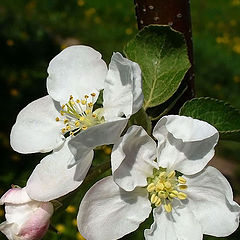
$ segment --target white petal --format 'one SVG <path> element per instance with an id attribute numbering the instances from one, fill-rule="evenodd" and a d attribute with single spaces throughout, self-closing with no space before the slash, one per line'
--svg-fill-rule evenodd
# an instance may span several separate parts
<path id="1" fill-rule="evenodd" d="M 80 232 L 86 239 L 93 240 L 97 240 L 101 239 L 108 240 L 118 239 L 127 234 L 137 229 L 140 223 L 146 219 L 151 211 L 151 205 L 147 196 L 148 194 L 146 190 L 142 188 L 137 188 L 131 192 L 126 192 L 118 187 L 113 181 L 111 176 L 103 179 L 96 183 L 86 194 L 81 202 L 78 214 L 78 228 Z"/>
<path id="2" fill-rule="evenodd" d="M 32 199 L 39 201 L 49 201 L 60 197 L 74 190 L 81 185 L 87 173 L 92 161 L 93 155 L 93 151 L 90 151 L 87 156 L 83 160 L 81 165 L 76 165 L 70 168 L 68 166 L 69 161 L 73 156 L 68 147 L 67 140 L 64 145 L 60 150 L 46 156 L 36 167 L 28 180 L 26 188 L 29 195 Z"/>
<path id="3" fill-rule="evenodd" d="M 177 170 L 185 174 L 194 174 L 202 170 L 206 165 L 210 161 L 214 154 L 214 148 L 217 143 L 219 135 L 216 129 L 211 125 L 206 122 L 184 116 L 170 115 L 171 116 L 166 116 L 160 119 L 156 125 L 153 132 L 154 137 L 156 137 L 158 141 L 158 161 L 160 166 L 168 168 Z"/>
<path id="4" fill-rule="evenodd" d="M 198 220 L 201 224 L 203 229 L 203 233 L 206 234 L 221 237 L 229 235 L 235 231 L 238 228 L 239 224 L 240 208 L 238 204 L 233 201 L 233 195 L 232 190 L 230 185 L 224 176 L 216 169 L 212 167 L 207 167 L 201 172 L 195 175 L 191 176 L 184 176 L 187 180 L 188 189 L 187 193 L 189 201 L 189 206 Z"/>
<path id="5" fill-rule="evenodd" d="M 125 127 L 127 123 L 128 119 L 123 118 L 112 122 L 107 122 L 91 127 L 86 130 L 80 132 L 76 137 L 72 138 L 69 142 L 69 147 L 71 151 L 75 157 L 69 164 L 69 166 L 71 166 L 79 162 L 92 150 L 96 147 L 99 146 L 107 144 L 112 144 L 119 138 L 121 133 Z"/>
<path id="6" fill-rule="evenodd" d="M 11 223 L 9 223 L 6 221 L 0 224 L 0 231 L 4 234 L 5 234 L 8 239 L 11 240 L 15 240 L 15 233 L 19 231 L 19 226 L 18 228 L 17 224 Z"/>
<path id="7" fill-rule="evenodd" d="M 128 129 L 126 134 L 114 145 L 111 157 L 111 160 L 113 176 L 114 181 L 122 188 L 126 191 L 132 191 L 136 186 L 142 187 L 147 185 L 147 177 L 152 176 L 154 167 L 157 168 L 157 163 L 153 161 L 156 159 L 156 144 L 141 126 L 133 126 Z"/>
<path id="8" fill-rule="evenodd" d="M 1 198 L 0 201 L 0 205 L 3 205 L 4 203 L 13 204 L 21 204 L 26 203 L 30 201 L 32 201 L 31 200 L 26 191 L 26 190 L 25 186 L 24 188 L 13 188 L 9 189 Z"/>
<path id="9" fill-rule="evenodd" d="M 129 60 L 125 58 L 119 53 L 114 53 L 111 60 L 108 73 L 106 79 L 103 93 L 103 97 L 104 115 L 107 120 L 110 120 L 117 116 L 119 117 L 124 115 L 128 117 L 137 112 L 142 106 L 143 102 L 142 83 L 141 76 L 141 72 L 140 68 L 138 64 Z"/>
<path id="10" fill-rule="evenodd" d="M 158 239 L 165 240 L 202 240 L 203 236 L 202 230 L 200 225 L 191 211 L 185 206 L 181 205 L 182 206 L 177 206 L 169 213 L 165 212 L 162 207 L 155 208 L 153 211 L 154 218 L 154 222 L 151 227 L 151 229 L 145 229 L 144 234 L 146 240 L 154 240 Z"/>
<path id="11" fill-rule="evenodd" d="M 84 95 L 94 93 L 96 94 L 95 100 L 96 100 L 100 90 L 103 89 L 104 83 L 105 78 L 107 73 L 107 67 L 105 62 L 101 58 L 101 54 L 92 48 L 87 46 L 79 45 L 77 46 L 72 46 L 65 49 L 51 60 L 48 69 L 47 87 L 49 95 L 54 99 L 62 104 L 66 103 L 71 95 L 75 98 L 84 98 Z"/>
<path id="12" fill-rule="evenodd" d="M 60 114 L 57 110 L 57 103 L 53 101 L 49 95 L 43 97 L 28 104 L 25 108 L 21 110 L 17 117 L 16 122 L 11 130 L 10 141 L 12 148 L 16 151 L 22 153 L 48 152 L 55 148 L 59 147 L 65 139 L 61 133 L 61 129 L 64 125 L 64 124 L 55 120 Z"/>

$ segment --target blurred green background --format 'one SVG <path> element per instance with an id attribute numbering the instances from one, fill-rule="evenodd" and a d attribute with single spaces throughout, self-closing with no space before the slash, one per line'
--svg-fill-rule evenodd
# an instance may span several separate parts
<path id="1" fill-rule="evenodd" d="M 123 47 L 134 35 L 137 31 L 133 2 L 129 0 L 100 0 L 34 0 L 0 0 L 0 67 L 1 125 L 0 134 L 1 154 L 0 189 L 1 196 L 13 183 L 23 187 L 33 168 L 43 156 L 39 154 L 23 155 L 14 152 L 9 145 L 9 133 L 19 111 L 30 102 L 47 94 L 45 83 L 47 75 L 46 69 L 50 60 L 64 48 L 69 45 L 78 44 L 90 45 L 102 53 L 104 60 L 108 63 L 113 51 L 122 51 Z M 240 20 L 239 16 L 240 8 L 240 0 L 195 0 L 191 2 L 192 13 L 196 90 L 198 96 L 209 96 L 227 101 L 236 107 L 240 109 Z M 233 186 L 236 200 L 240 200 L 240 189 L 238 184 L 240 177 L 240 147 L 238 143 L 230 142 L 221 142 L 217 150 L 217 156 L 212 164 L 222 170 Z M 77 233 L 76 222 L 76 215 L 80 198 L 86 189 L 84 189 L 73 200 L 68 202 L 65 212 L 59 211 L 53 217 L 52 224 L 59 232 L 50 231 L 44 239 L 65 239 L 84 239 Z M 109 159 L 110 148 L 104 148 L 96 154 L 98 159 Z M 123 238 L 126 239 L 144 239 L 139 231 Z M 239 239 L 240 234 L 237 232 L 229 237 L 219 239 Z M 3 207 L 0 207 L 0 219 L 4 219 Z M 205 239 L 212 240 L 216 238 L 206 236 Z M 5 239 L 4 235 L 0 234 L 0 239 Z"/>

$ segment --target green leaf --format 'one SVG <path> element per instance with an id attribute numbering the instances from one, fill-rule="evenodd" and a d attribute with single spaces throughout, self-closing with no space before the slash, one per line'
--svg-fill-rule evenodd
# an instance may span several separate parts
<path id="1" fill-rule="evenodd" d="M 221 139 L 230 140 L 240 141 L 240 113 L 239 111 L 223 101 L 206 97 L 207 98 L 201 97 L 203 98 L 196 98 L 186 102 L 180 110 L 180 115 L 191 116 L 191 117 L 206 121 L 218 129 Z"/>
<path id="2" fill-rule="evenodd" d="M 131 117 L 128 122 L 128 127 L 132 126 L 133 125 L 138 125 L 143 127 L 149 135 L 151 135 L 152 125 L 150 118 L 148 116 L 143 108 L 141 108 L 138 112 L 131 116 Z"/>
<path id="3" fill-rule="evenodd" d="M 144 100 L 144 109 L 156 106 L 168 100 L 175 92 L 177 90 L 187 71 L 190 67 L 190 63 L 188 58 L 186 44 L 183 35 L 167 26 L 154 25 L 150 25 L 141 30 L 124 48 L 124 52 L 127 57 L 133 61 L 137 62 L 140 66 L 142 71 Z"/>

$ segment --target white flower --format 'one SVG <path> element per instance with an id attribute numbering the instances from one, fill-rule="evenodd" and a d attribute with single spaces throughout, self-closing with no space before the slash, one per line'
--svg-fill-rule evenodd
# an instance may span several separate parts
<path id="1" fill-rule="evenodd" d="M 204 234 L 216 236 L 227 236 L 237 229 L 239 222 L 240 207 L 234 202 L 231 187 L 223 175 L 215 168 L 206 166 L 214 154 L 214 148 L 218 140 L 218 132 L 214 127 L 205 122 L 187 117 L 174 115 L 162 117 L 154 128 L 153 135 L 158 141 L 158 146 L 147 134 L 144 129 L 138 126 L 132 126 L 127 132 L 114 146 L 111 159 L 112 163 L 113 175 L 105 178 L 96 183 L 85 195 L 80 206 L 78 216 L 78 227 L 81 234 L 88 240 L 102 239 L 107 240 L 117 239 L 137 229 L 140 223 L 145 220 L 153 209 L 154 222 L 150 229 L 144 230 L 144 237 L 148 240 L 156 239 L 167 240 L 201 240 Z"/>
<path id="2" fill-rule="evenodd" d="M 141 81 L 141 70 L 137 64 L 125 58 L 119 53 L 114 53 L 108 71 L 106 64 L 101 58 L 101 54 L 92 48 L 85 46 L 72 46 L 65 49 L 53 59 L 51 61 L 48 68 L 49 75 L 47 81 L 48 95 L 30 103 L 19 113 L 15 124 L 12 129 L 10 138 L 13 149 L 18 152 L 23 153 L 47 152 L 57 148 L 62 145 L 65 140 L 66 133 L 73 137 L 69 145 L 76 158 L 79 152 L 83 158 L 95 147 L 100 145 L 113 143 L 117 139 L 124 128 L 129 117 L 141 108 L 143 100 Z M 102 88 L 103 90 L 103 108 L 99 108 L 95 111 L 94 105 Z M 73 158 L 72 165 L 76 162 Z"/>
<path id="3" fill-rule="evenodd" d="M 105 63 L 101 58 L 101 54 L 92 48 L 85 46 L 73 46 L 65 49 L 52 60 L 49 65 L 48 70 L 49 75 L 47 81 L 48 95 L 30 103 L 19 114 L 15 124 L 12 129 L 10 138 L 13 149 L 22 153 L 47 152 L 53 150 L 53 153 L 43 159 L 33 172 L 27 184 L 27 191 L 30 197 L 39 201 L 46 201 L 51 200 L 55 197 L 59 197 L 77 188 L 82 182 L 92 162 L 94 148 L 101 145 L 114 143 L 119 137 L 126 125 L 129 117 L 141 108 L 143 100 L 141 77 L 141 71 L 137 63 L 135 63 L 125 58 L 119 53 L 114 53 L 111 60 L 108 71 Z M 103 106 L 98 109 L 95 103 L 102 88 L 103 90 Z"/>
<path id="4" fill-rule="evenodd" d="M 42 202 L 34 201 L 30 199 L 25 190 L 25 188 L 13 188 L 9 190 L 1 197 L 0 202 L 1 205 L 5 204 L 6 217 L 6 221 L 0 224 L 0 231 L 4 233 L 9 240 L 39 240 L 44 236 L 48 229 L 51 217 L 53 213 L 53 205 L 49 202 Z"/>

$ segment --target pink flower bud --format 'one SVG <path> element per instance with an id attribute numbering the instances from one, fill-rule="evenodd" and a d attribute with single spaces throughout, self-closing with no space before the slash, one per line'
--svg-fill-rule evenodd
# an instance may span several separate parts
<path id="1" fill-rule="evenodd" d="M 48 229 L 51 217 L 54 211 L 52 203 L 48 202 L 41 202 L 33 200 L 27 195 L 25 188 L 13 188 L 9 190 L 1 197 L 0 202 L 1 205 L 5 204 L 5 215 L 6 221 L 0 224 L 0 231 L 6 235 L 9 240 L 40 240 L 44 236 Z"/>

